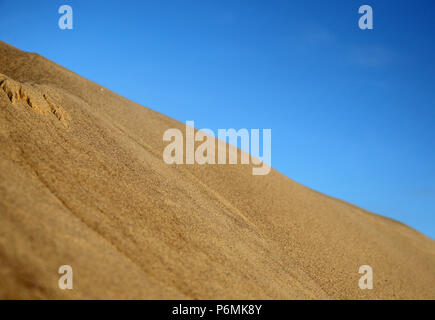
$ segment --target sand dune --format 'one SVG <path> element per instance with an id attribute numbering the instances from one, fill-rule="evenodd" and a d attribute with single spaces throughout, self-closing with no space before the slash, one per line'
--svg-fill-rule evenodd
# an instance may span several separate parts
<path id="1" fill-rule="evenodd" d="M 23 52 L 0 41 L 0 298 L 89 298 L 284 299 L 324 299 L 435 298 L 435 242 L 407 226 L 306 188 L 274 170 L 266 176 L 252 176 L 250 165 L 167 165 L 162 159 L 164 131 L 169 128 L 184 130 L 184 124 L 132 102 L 36 54 Z M 74 270 L 74 290 L 58 289 L 58 267 L 67 264 Z M 374 289 L 362 291 L 358 286 L 360 265 L 371 265 L 374 273 Z"/>

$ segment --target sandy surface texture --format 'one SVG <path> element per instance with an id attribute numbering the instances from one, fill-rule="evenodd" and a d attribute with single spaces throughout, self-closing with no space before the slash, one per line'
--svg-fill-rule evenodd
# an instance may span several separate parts
<path id="1" fill-rule="evenodd" d="M 356 299 L 435 298 L 435 242 L 407 226 L 306 188 L 272 169 L 268 175 L 253 176 L 251 165 L 167 165 L 161 157 L 167 143 L 162 140 L 165 129 L 178 128 L 184 132 L 184 124 L 128 100 L 34 53 L 26 53 L 0 41 L 0 298 L 74 298 L 121 299 L 125 298 L 248 299 Z M 62 265 L 71 265 L 74 273 L 74 290 L 60 290 L 58 268 Z M 360 265 L 370 265 L 373 269 L 373 290 L 361 290 L 358 285 Z"/>

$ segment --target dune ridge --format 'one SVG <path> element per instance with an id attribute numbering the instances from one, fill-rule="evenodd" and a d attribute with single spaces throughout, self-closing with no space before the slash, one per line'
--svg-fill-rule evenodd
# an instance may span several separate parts
<path id="1" fill-rule="evenodd" d="M 0 298 L 75 299 L 326 299 L 435 299 L 435 242 L 407 226 L 306 188 L 274 170 L 264 176 L 252 176 L 252 165 L 168 165 L 162 161 L 164 131 L 169 128 L 184 129 L 184 124 L 133 102 L 34 53 L 26 53 L 0 41 Z M 67 264 L 74 270 L 74 290 L 58 289 L 58 267 Z M 374 290 L 361 290 L 358 286 L 360 265 L 371 265 L 374 273 Z"/>

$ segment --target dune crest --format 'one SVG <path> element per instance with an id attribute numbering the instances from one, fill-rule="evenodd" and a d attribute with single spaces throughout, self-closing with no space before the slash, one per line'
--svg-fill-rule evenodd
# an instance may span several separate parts
<path id="1" fill-rule="evenodd" d="M 36 54 L 23 52 L 0 41 L 0 298 L 93 298 L 255 299 L 354 299 L 435 298 L 435 242 L 409 227 L 307 188 L 272 169 L 268 175 L 252 176 L 252 165 L 167 165 L 162 158 L 164 147 L 163 134 L 168 128 L 184 129 L 184 124 L 128 100 Z M 70 264 L 74 273 L 74 290 L 60 290 L 58 267 Z M 358 285 L 361 275 L 357 272 L 362 265 L 372 266 L 374 278 L 372 290 L 361 290 Z"/>

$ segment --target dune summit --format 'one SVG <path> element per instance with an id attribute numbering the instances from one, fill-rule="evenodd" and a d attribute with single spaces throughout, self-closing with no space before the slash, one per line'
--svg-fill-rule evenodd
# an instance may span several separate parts
<path id="1" fill-rule="evenodd" d="M 168 165 L 161 159 L 166 143 L 161 139 L 168 128 L 184 129 L 184 124 L 132 102 L 36 54 L 23 52 L 0 41 L 0 298 L 33 298 L 50 299 L 89 298 L 274 299 L 354 299 L 435 298 L 435 242 L 407 226 L 306 188 L 272 169 L 268 175 L 251 175 L 252 165 Z M 73 290 L 61 290 L 58 286 L 60 265 L 71 265 L 74 276 Z M 358 271 L 363 264 L 373 268 L 373 290 L 361 290 L 357 284 L 361 276 Z"/>

